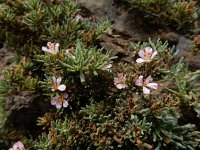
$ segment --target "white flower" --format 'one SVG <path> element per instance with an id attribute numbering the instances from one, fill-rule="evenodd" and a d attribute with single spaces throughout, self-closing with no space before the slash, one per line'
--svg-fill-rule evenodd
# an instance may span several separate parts
<path id="1" fill-rule="evenodd" d="M 114 83 L 118 89 L 122 89 L 128 87 L 126 83 L 125 85 L 126 78 L 126 74 L 124 75 L 123 73 L 119 73 L 117 78 L 116 76 L 114 79 Z"/>
<path id="2" fill-rule="evenodd" d="M 15 143 L 12 148 L 8 149 L 11 150 L 25 150 L 25 148 L 22 142 L 20 141 L 19 141 Z"/>
<path id="3" fill-rule="evenodd" d="M 84 18 L 79 14 L 78 13 L 75 17 L 75 20 L 78 22 Z"/>
<path id="4" fill-rule="evenodd" d="M 42 50 L 44 51 L 54 55 L 55 54 L 58 52 L 59 48 L 59 43 L 54 43 L 48 42 L 47 45 L 47 47 L 44 47 L 43 45 Z"/>
<path id="5" fill-rule="evenodd" d="M 55 76 L 51 78 L 53 78 L 53 83 L 51 87 L 51 90 L 54 91 L 58 89 L 60 91 L 64 91 L 66 88 L 67 87 L 63 84 L 61 84 L 62 78 L 60 77 L 57 78 L 57 80 Z"/>
<path id="6" fill-rule="evenodd" d="M 153 79 L 150 75 L 144 82 L 143 80 L 143 76 L 139 76 L 139 80 L 138 78 L 135 83 L 138 87 L 139 86 L 143 87 L 143 93 L 146 94 L 150 94 L 150 89 L 149 88 L 153 89 L 157 89 L 158 88 L 158 84 L 156 83 L 149 83 L 153 81 Z"/>
<path id="7" fill-rule="evenodd" d="M 62 96 L 58 95 L 54 97 L 51 101 L 51 104 L 56 106 L 57 109 L 61 109 L 62 107 L 66 107 L 65 108 L 69 106 L 67 105 L 69 105 L 67 100 L 68 98 L 68 94 L 66 93 Z"/>
<path id="8" fill-rule="evenodd" d="M 155 50 L 153 53 L 153 49 L 150 47 L 146 47 L 145 50 L 140 50 L 138 53 L 138 55 L 142 58 L 139 58 L 135 61 L 138 63 L 149 62 L 157 55 L 157 51 Z"/>
<path id="9" fill-rule="evenodd" d="M 112 69 L 112 64 L 109 64 L 105 66 L 101 69 L 104 70 L 110 71 L 111 67 Z"/>
<path id="10" fill-rule="evenodd" d="M 72 48 L 67 48 L 65 51 L 66 56 L 67 55 L 71 53 L 70 52 L 74 50 L 74 47 L 70 47 Z"/>

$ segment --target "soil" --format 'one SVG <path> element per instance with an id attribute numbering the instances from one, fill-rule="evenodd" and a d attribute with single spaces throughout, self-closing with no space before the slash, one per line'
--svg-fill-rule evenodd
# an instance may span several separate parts
<path id="1" fill-rule="evenodd" d="M 13 60 L 14 56 L 14 51 L 12 49 L 6 48 L 6 45 L 2 43 L 0 43 L 0 82 L 3 78 L 3 74 L 2 76 L 3 70 L 8 69 Z"/>

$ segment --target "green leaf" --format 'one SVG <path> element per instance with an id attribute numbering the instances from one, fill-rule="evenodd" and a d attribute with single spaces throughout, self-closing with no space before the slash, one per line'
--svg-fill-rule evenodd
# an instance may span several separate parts
<path id="1" fill-rule="evenodd" d="M 94 69 L 93 74 L 96 76 L 98 76 L 98 74 Z"/>
<path id="2" fill-rule="evenodd" d="M 82 71 L 80 71 L 80 79 L 81 83 L 85 82 L 85 77 Z"/>

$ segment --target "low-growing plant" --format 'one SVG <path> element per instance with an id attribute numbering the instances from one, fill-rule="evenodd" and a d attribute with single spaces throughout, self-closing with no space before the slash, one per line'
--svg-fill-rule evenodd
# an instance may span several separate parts
<path id="1" fill-rule="evenodd" d="M 12 146 L 30 149 L 96 149 L 100 150 L 111 149 L 150 149 L 162 150 L 173 149 L 189 149 L 194 150 L 199 147 L 199 143 L 200 133 L 198 127 L 190 122 L 183 122 L 182 110 L 186 107 L 191 107 L 199 115 L 198 108 L 199 85 L 195 83 L 200 71 L 191 72 L 187 69 L 186 64 L 181 61 L 174 65 L 174 59 L 176 52 L 175 47 L 169 48 L 167 42 L 155 41 L 148 40 L 147 42 L 131 44 L 133 48 L 131 53 L 133 60 L 129 63 L 115 61 L 118 57 L 112 56 L 111 52 L 106 52 L 98 44 L 98 39 L 110 24 L 108 21 L 99 22 L 99 24 L 90 23 L 86 18 L 82 18 L 79 14 L 79 10 L 73 1 L 69 0 L 47 2 L 47 1 L 30 0 L 26 1 L 21 0 L 19 1 L 0 1 L 2 9 L 0 15 L 0 23 L 5 25 L 0 32 L 1 37 L 5 37 L 10 46 L 14 46 L 18 53 L 18 61 L 10 67 L 10 69 L 4 71 L 4 78 L 1 82 L 0 87 L 0 98 L 2 111 L 0 116 L 4 122 L 0 129 L 0 141 L 5 140 L 6 131 L 10 132 L 19 130 L 18 135 L 12 140 L 17 142 Z M 9 115 L 14 112 L 4 113 L 9 110 L 8 106 L 16 106 L 18 101 L 21 106 L 14 111 L 20 119 L 21 117 L 19 112 L 23 110 L 23 114 L 29 115 L 29 110 L 33 110 L 32 114 L 41 110 L 41 113 L 36 113 L 35 120 L 31 121 L 40 126 L 36 133 L 29 131 L 31 127 L 26 126 L 27 122 L 24 117 L 18 122 L 14 122 Z M 6 14 L 13 14 L 11 20 Z M 6 145 L 10 144 L 10 139 L 3 144 Z M 22 126 L 27 132 L 20 129 Z M 8 105 L 4 108 L 4 102 Z M 33 135 L 33 139 L 28 137 Z M 21 37 L 19 41 L 16 40 Z"/>
<path id="2" fill-rule="evenodd" d="M 200 36 L 198 35 L 199 36 L 195 36 L 192 42 L 188 47 L 187 50 L 191 52 L 193 53 L 191 54 L 195 54 L 195 55 L 200 53 Z"/>
<path id="3" fill-rule="evenodd" d="M 164 24 L 167 24 L 178 29 L 182 29 L 185 30 L 185 28 L 192 31 L 193 30 L 195 19 L 196 21 L 199 15 L 198 13 L 199 9 L 199 8 L 196 4 L 196 2 L 192 0 L 184 1 L 186 0 L 139 0 L 141 1 L 135 0 L 123 0 L 127 2 L 128 2 L 129 7 L 133 9 L 136 9 L 142 12 L 143 12 L 145 17 L 150 17 L 155 20 L 158 20 Z"/>

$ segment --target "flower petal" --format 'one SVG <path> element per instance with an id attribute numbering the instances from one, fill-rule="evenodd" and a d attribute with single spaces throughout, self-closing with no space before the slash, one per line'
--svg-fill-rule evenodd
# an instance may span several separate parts
<path id="1" fill-rule="evenodd" d="M 62 84 L 58 86 L 58 90 L 63 91 L 67 88 L 66 87 L 64 84 Z"/>
<path id="2" fill-rule="evenodd" d="M 55 96 L 51 101 L 51 105 L 56 105 L 57 102 L 59 98 L 59 96 Z"/>
<path id="3" fill-rule="evenodd" d="M 157 89 L 158 88 L 158 84 L 156 83 L 151 83 L 147 84 L 147 87 L 154 89 Z"/>
<path id="4" fill-rule="evenodd" d="M 42 50 L 49 53 L 54 54 L 55 54 L 57 53 L 53 50 L 43 47 L 42 46 Z"/>
<path id="5" fill-rule="evenodd" d="M 45 51 L 47 51 L 48 48 L 44 46 L 42 46 L 42 50 Z"/>
<path id="6" fill-rule="evenodd" d="M 138 86 L 142 86 L 143 84 L 143 75 L 142 78 L 136 79 L 135 84 Z"/>
<path id="7" fill-rule="evenodd" d="M 147 54 L 152 54 L 152 50 L 153 51 L 151 47 L 147 47 L 146 46 L 145 51 Z"/>
<path id="8" fill-rule="evenodd" d="M 148 76 L 146 80 L 144 82 L 145 84 L 149 84 L 148 83 L 153 81 L 153 78 L 150 76 Z"/>
<path id="9" fill-rule="evenodd" d="M 144 59 L 146 58 L 145 55 L 145 54 L 144 50 L 140 50 L 138 53 L 139 56 Z"/>
<path id="10" fill-rule="evenodd" d="M 122 84 L 118 84 L 116 86 L 118 89 L 122 89 L 123 88 Z"/>
<path id="11" fill-rule="evenodd" d="M 66 49 L 65 52 L 66 55 L 70 54 L 69 53 L 69 49 Z"/>
<path id="12" fill-rule="evenodd" d="M 46 52 L 50 50 L 46 47 L 42 47 L 42 51 L 45 51 Z"/>
<path id="13" fill-rule="evenodd" d="M 64 93 L 63 97 L 65 98 L 63 99 L 68 99 L 69 95 L 66 93 Z"/>
<path id="14" fill-rule="evenodd" d="M 119 78 L 115 77 L 114 80 L 114 84 L 118 84 L 120 82 Z"/>
<path id="15" fill-rule="evenodd" d="M 25 150 L 23 143 L 20 141 L 19 141 L 13 145 L 13 150 Z"/>
<path id="16" fill-rule="evenodd" d="M 56 43 L 55 45 L 55 49 L 54 49 L 56 53 L 58 52 L 60 44 L 59 46 L 59 43 Z"/>
<path id="17" fill-rule="evenodd" d="M 68 101 L 64 100 L 63 101 L 63 107 L 68 107 L 69 103 L 68 105 Z"/>
<path id="18" fill-rule="evenodd" d="M 136 63 L 140 63 L 147 62 L 146 60 L 142 58 L 138 58 L 136 61 Z"/>
<path id="19" fill-rule="evenodd" d="M 118 76 L 119 80 L 121 78 L 123 78 L 124 74 L 123 73 L 119 73 Z"/>
<path id="20" fill-rule="evenodd" d="M 58 103 L 55 104 L 55 105 L 57 109 L 61 109 L 62 105 Z"/>
<path id="21" fill-rule="evenodd" d="M 60 84 L 62 80 L 61 76 L 60 78 L 59 76 L 56 81 L 57 85 L 61 85 Z"/>
<path id="22" fill-rule="evenodd" d="M 156 56 L 158 52 L 156 51 L 155 50 L 151 56 L 151 60 L 152 59 Z"/>
<path id="23" fill-rule="evenodd" d="M 47 41 L 47 46 L 48 48 L 53 46 L 51 45 L 54 43 L 48 42 Z"/>
<path id="24" fill-rule="evenodd" d="M 75 17 L 75 19 L 77 22 L 83 19 L 81 15 L 79 14 L 78 13 Z"/>
<path id="25" fill-rule="evenodd" d="M 57 80 L 55 76 L 52 77 L 54 83 L 57 83 Z"/>
<path id="26" fill-rule="evenodd" d="M 119 89 L 123 89 L 127 87 L 129 87 L 125 84 L 118 84 L 115 86 Z"/>
<path id="27" fill-rule="evenodd" d="M 148 88 L 144 87 L 143 88 L 143 93 L 146 94 L 150 94 L 150 90 Z"/>
<path id="28" fill-rule="evenodd" d="M 112 64 L 109 64 L 104 67 L 107 69 L 108 69 L 112 67 Z"/>

